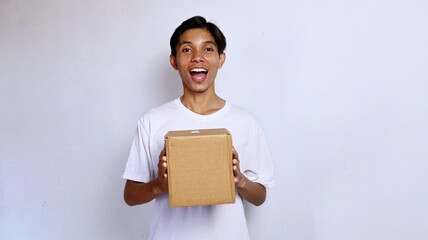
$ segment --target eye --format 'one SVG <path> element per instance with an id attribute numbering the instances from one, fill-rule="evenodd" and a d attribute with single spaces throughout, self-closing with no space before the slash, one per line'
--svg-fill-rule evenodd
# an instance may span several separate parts
<path id="1" fill-rule="evenodd" d="M 191 48 L 186 47 L 181 50 L 183 53 L 187 53 L 191 52 Z"/>
<path id="2" fill-rule="evenodd" d="M 214 50 L 214 48 L 210 47 L 208 47 L 204 50 L 208 52 L 213 52 Z"/>

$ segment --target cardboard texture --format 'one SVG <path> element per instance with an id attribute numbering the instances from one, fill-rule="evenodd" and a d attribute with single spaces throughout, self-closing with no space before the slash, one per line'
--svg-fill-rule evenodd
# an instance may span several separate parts
<path id="1" fill-rule="evenodd" d="M 197 206 L 231 203 L 235 203 L 235 190 L 232 163 L 232 137 L 228 130 L 222 129 L 187 130 L 183 131 L 171 131 L 166 134 L 165 139 L 165 143 L 167 158 L 168 183 L 169 193 L 170 207 Z"/>

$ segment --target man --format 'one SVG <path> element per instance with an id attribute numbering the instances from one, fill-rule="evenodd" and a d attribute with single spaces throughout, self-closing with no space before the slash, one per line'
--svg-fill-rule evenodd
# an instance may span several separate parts
<path id="1" fill-rule="evenodd" d="M 179 72 L 183 86 L 183 95 L 179 98 L 145 113 L 138 122 L 137 131 L 134 138 L 123 178 L 127 180 L 124 193 L 125 202 L 131 206 L 147 203 L 156 198 L 150 231 L 149 239 L 249 239 L 243 205 L 243 201 L 247 201 L 257 206 L 262 204 L 266 197 L 266 187 L 273 187 L 273 171 L 271 159 L 265 139 L 259 124 L 253 115 L 246 110 L 236 106 L 219 97 L 215 91 L 215 81 L 218 70 L 222 67 L 226 59 L 225 49 L 226 45 L 226 40 L 223 34 L 217 26 L 208 22 L 202 17 L 196 16 L 185 21 L 176 29 L 171 38 L 170 43 L 171 50 L 170 61 L 173 68 Z M 167 178 L 167 158 L 164 148 L 164 135 L 171 130 L 207 129 L 210 128 L 227 128 L 233 137 L 234 151 L 232 159 L 236 192 L 236 203 L 205 206 L 170 208 L 169 204 Z"/>

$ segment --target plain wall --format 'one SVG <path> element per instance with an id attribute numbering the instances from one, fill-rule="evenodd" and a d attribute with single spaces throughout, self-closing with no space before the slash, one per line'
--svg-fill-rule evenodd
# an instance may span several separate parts
<path id="1" fill-rule="evenodd" d="M 328 0 L 284 1 L 155 1 L 81 0 L 65 1 L 43 0 L 36 1 L 0 0 L 0 239 L 143 239 L 147 235 L 153 204 L 128 208 L 122 198 L 124 182 L 121 178 L 138 118 L 146 111 L 181 95 L 181 81 L 169 64 L 169 38 L 175 28 L 184 20 L 194 15 L 203 15 L 221 28 L 228 39 L 227 60 L 217 79 L 217 92 L 229 101 L 247 108 L 258 116 L 269 142 L 275 166 L 276 188 L 269 190 L 267 202 L 260 207 L 245 206 L 252 239 L 329 240 L 380 240 L 425 239 L 428 235 L 428 176 L 428 93 L 428 14 L 428 2 L 415 0 L 389 1 L 371 0 L 349 1 Z"/>

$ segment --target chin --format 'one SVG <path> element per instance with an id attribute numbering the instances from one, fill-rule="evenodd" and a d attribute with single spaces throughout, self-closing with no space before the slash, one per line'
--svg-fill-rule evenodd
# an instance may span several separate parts
<path id="1" fill-rule="evenodd" d="M 207 89 L 193 89 L 192 91 L 196 93 L 203 93 L 207 91 Z"/>
<path id="2" fill-rule="evenodd" d="M 194 83 L 188 84 L 190 85 L 185 84 L 187 89 L 191 92 L 198 93 L 203 93 L 209 90 L 212 85 L 210 85 L 205 82 L 198 84 Z"/>
<path id="3" fill-rule="evenodd" d="M 188 89 L 191 90 L 192 92 L 201 93 L 202 93 L 208 90 L 208 87 L 202 86 L 192 86 Z"/>

